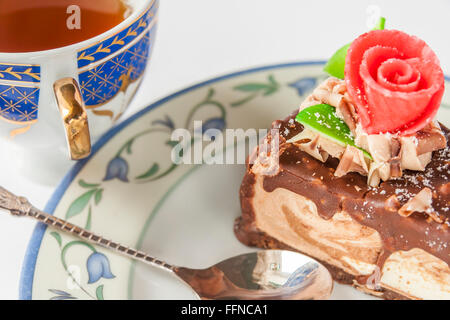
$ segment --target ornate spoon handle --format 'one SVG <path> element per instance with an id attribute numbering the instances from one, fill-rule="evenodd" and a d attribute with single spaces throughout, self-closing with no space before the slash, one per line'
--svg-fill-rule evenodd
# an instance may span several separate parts
<path id="1" fill-rule="evenodd" d="M 4 209 L 8 211 L 13 215 L 18 216 L 27 216 L 35 219 L 49 226 L 77 236 L 82 239 L 93 244 L 101 246 L 115 251 L 123 255 L 169 271 L 174 271 L 175 267 L 155 258 L 150 256 L 143 252 L 120 244 L 116 242 L 106 239 L 92 232 L 61 219 L 41 211 L 32 206 L 26 198 L 17 196 L 0 186 L 0 209 Z"/>

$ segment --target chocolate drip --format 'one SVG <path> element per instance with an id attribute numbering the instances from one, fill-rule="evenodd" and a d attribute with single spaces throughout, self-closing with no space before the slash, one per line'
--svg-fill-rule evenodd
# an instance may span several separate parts
<path id="1" fill-rule="evenodd" d="M 288 140 L 292 138 L 302 131 L 304 129 L 303 125 L 296 121 L 295 118 L 298 113 L 298 111 L 296 110 L 288 116 L 285 120 L 277 120 L 272 123 L 272 128 L 274 129 L 278 129 L 280 133 L 280 136 L 286 140 Z"/>
<path id="2" fill-rule="evenodd" d="M 280 171 L 277 175 L 264 177 L 263 186 L 267 192 L 271 192 L 277 188 L 282 188 L 290 190 L 307 198 L 312 200 L 316 205 L 319 215 L 323 218 L 328 220 L 337 212 L 341 210 L 342 199 L 346 197 L 355 198 L 362 197 L 368 188 L 365 178 L 355 173 L 351 173 L 342 178 L 335 178 L 334 173 L 337 163 L 336 159 L 330 158 L 324 163 L 322 163 L 306 153 L 298 149 L 294 145 L 289 145 L 280 157 Z"/>
<path id="3" fill-rule="evenodd" d="M 321 217 L 328 220 L 336 213 L 343 210 L 361 224 L 377 230 L 383 242 L 383 250 L 379 257 L 377 264 L 381 268 L 391 253 L 400 250 L 409 250 L 415 248 L 419 248 L 441 259 L 450 265 L 450 233 L 448 229 L 450 225 L 450 152 L 449 143 L 450 133 L 448 129 L 441 125 L 443 131 L 447 138 L 447 148 L 434 152 L 431 162 L 424 172 L 406 170 L 402 177 L 384 182 L 377 187 L 368 187 L 367 178 L 354 172 L 341 177 L 335 177 L 334 172 L 338 163 L 337 159 L 330 158 L 324 164 L 292 145 L 287 145 L 280 157 L 280 170 L 277 175 L 264 177 L 263 186 L 268 193 L 278 188 L 283 188 L 303 196 L 314 202 Z M 436 222 L 426 214 L 417 212 L 408 217 L 404 217 L 398 214 L 399 208 L 425 187 L 430 188 L 433 193 L 432 207 L 443 223 Z M 291 138 L 303 130 L 302 125 L 295 125 L 294 114 L 284 120 L 274 122 L 273 127 L 280 128 L 280 135 L 286 139 Z"/>

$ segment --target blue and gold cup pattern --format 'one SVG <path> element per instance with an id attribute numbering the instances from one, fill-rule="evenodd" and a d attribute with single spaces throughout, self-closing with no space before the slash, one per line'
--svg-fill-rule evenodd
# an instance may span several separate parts
<path id="1" fill-rule="evenodd" d="M 40 66 L 36 65 L 14 64 L 6 64 L 0 63 L 0 120 L 6 121 L 18 125 L 16 129 L 12 130 L 10 133 L 12 137 L 18 134 L 23 133 L 29 130 L 32 124 L 38 120 L 38 108 L 40 88 L 40 81 L 41 77 L 40 70 Z"/>
<path id="2" fill-rule="evenodd" d="M 120 110 L 115 113 L 105 105 L 121 93 L 125 93 L 130 85 L 140 79 L 144 71 L 152 50 L 156 31 L 156 15 L 158 7 L 158 1 L 153 1 L 148 10 L 140 17 L 129 26 L 107 39 L 93 45 L 78 52 L 79 84 L 86 109 L 91 110 L 94 115 L 101 116 L 108 116 L 114 121 L 121 115 L 126 105 Z"/>
<path id="3" fill-rule="evenodd" d="M 134 21 L 113 35 L 77 52 L 78 75 L 81 92 L 86 108 L 92 111 L 93 115 L 110 117 L 114 121 L 121 115 L 129 101 L 123 102 L 120 110 L 115 112 L 108 107 L 108 103 L 121 93 L 126 94 L 128 86 L 141 78 L 152 50 L 156 31 L 156 17 L 159 1 L 153 0 L 147 10 Z M 12 137 L 27 132 L 33 124 L 38 121 L 38 113 L 41 73 L 40 65 L 14 64 L 0 63 L 0 120 L 18 125 L 10 133 Z"/>

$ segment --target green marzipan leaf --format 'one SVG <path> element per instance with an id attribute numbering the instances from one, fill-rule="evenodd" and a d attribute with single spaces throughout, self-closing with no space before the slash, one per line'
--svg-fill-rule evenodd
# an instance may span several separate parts
<path id="1" fill-rule="evenodd" d="M 97 287 L 96 292 L 96 296 L 98 300 L 104 300 L 103 291 L 104 285 L 101 285 Z"/>
<path id="2" fill-rule="evenodd" d="M 375 26 L 373 30 L 384 30 L 385 26 L 386 19 L 384 17 L 380 17 L 380 18 L 378 22 Z"/>
<path id="3" fill-rule="evenodd" d="M 324 71 L 328 73 L 330 75 L 340 79 L 344 79 L 345 60 L 346 58 L 347 52 L 351 44 L 352 43 L 349 43 L 342 47 L 334 53 L 334 55 L 329 59 L 324 68 Z"/>
<path id="4" fill-rule="evenodd" d="M 325 65 L 323 70 L 330 75 L 340 79 L 344 79 L 345 75 L 344 76 L 345 63 L 347 52 L 351 44 L 349 43 L 337 50 Z M 384 17 L 380 17 L 379 21 L 373 29 L 374 30 L 384 30 L 385 24 L 386 19 Z"/>
<path id="5" fill-rule="evenodd" d="M 70 206 L 66 214 L 66 219 L 73 217 L 77 215 L 82 212 L 88 203 L 92 196 L 97 190 L 98 189 L 94 189 L 89 191 L 88 191 L 76 199 Z"/>
<path id="6" fill-rule="evenodd" d="M 356 146 L 355 143 L 354 138 L 349 128 L 345 122 L 336 115 L 335 108 L 327 104 L 319 104 L 307 108 L 301 111 L 296 117 L 296 121 L 302 124 L 310 129 L 320 133 L 332 140 L 344 145 L 350 145 L 362 150 L 367 157 L 371 158 L 370 154 L 366 151 Z"/>

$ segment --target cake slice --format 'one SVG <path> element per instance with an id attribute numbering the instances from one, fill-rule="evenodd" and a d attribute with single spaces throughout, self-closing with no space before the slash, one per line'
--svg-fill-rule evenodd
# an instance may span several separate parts
<path id="1" fill-rule="evenodd" d="M 435 67 L 425 66 L 435 56 L 415 56 L 410 52 L 401 54 L 385 49 L 376 58 L 370 55 L 387 45 L 385 37 L 394 36 L 403 41 L 406 36 L 398 31 L 388 33 L 379 30 L 360 36 L 350 47 L 345 66 L 345 79 L 329 78 L 323 83 L 289 116 L 272 124 L 272 130 L 263 143 L 249 158 L 246 172 L 240 190 L 242 214 L 235 222 L 235 233 L 238 239 L 246 245 L 272 249 L 280 248 L 300 251 L 324 263 L 337 281 L 352 285 L 367 293 L 387 299 L 450 299 L 450 166 L 449 129 L 433 120 L 442 97 L 443 78 Z M 360 67 L 359 89 L 351 89 L 355 56 L 362 42 L 370 42 L 374 50 L 367 50 L 361 65 L 367 63 L 369 74 L 364 74 L 364 67 Z M 382 56 L 394 66 L 387 74 L 388 84 L 383 83 L 383 75 L 375 70 L 383 68 Z M 396 97 L 404 93 L 412 96 L 408 103 Z M 428 90 L 428 100 L 425 104 L 418 97 Z M 420 83 L 412 90 L 403 88 L 414 82 Z M 386 120 L 379 116 L 377 107 L 383 110 Z M 401 109 L 406 107 L 410 114 L 403 116 Z M 370 60 L 376 60 L 376 68 L 372 70 Z M 422 80 L 417 81 L 415 72 L 419 72 Z M 397 65 L 399 58 L 408 65 Z M 418 46 L 419 39 L 411 38 Z M 388 104 L 391 110 L 385 109 Z"/>

